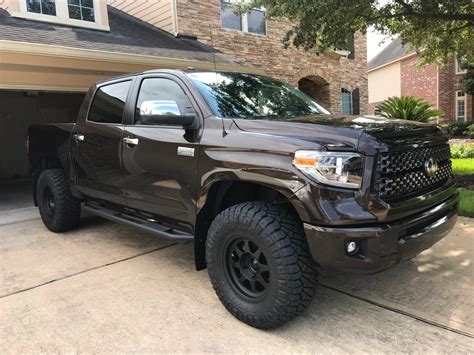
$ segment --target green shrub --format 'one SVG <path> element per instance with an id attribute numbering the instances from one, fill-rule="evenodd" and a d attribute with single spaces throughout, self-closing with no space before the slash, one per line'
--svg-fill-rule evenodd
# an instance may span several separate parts
<path id="1" fill-rule="evenodd" d="M 466 137 L 468 134 L 469 127 L 474 125 L 467 123 L 453 122 L 444 127 L 445 132 L 448 136 L 449 138 L 458 137 Z"/>
<path id="2" fill-rule="evenodd" d="M 432 108 L 432 107 L 429 103 L 422 99 L 417 99 L 410 96 L 404 96 L 400 97 L 390 97 L 377 106 L 377 110 L 382 115 L 389 118 L 409 120 L 415 121 L 426 122 L 431 118 L 443 115 L 443 111 Z"/>
<path id="3" fill-rule="evenodd" d="M 471 124 L 469 127 L 468 125 L 467 134 L 470 138 L 474 138 L 474 124 Z"/>
<path id="4" fill-rule="evenodd" d="M 458 190 L 460 194 L 459 213 L 461 216 L 474 217 L 474 192 L 473 190 L 463 189 L 458 189 Z"/>
<path id="5" fill-rule="evenodd" d="M 462 143 L 451 144 L 451 157 L 456 159 L 467 158 L 474 158 L 474 144 Z"/>

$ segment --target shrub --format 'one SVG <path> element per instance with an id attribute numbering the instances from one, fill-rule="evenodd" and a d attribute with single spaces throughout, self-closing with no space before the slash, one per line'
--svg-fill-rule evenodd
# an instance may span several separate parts
<path id="1" fill-rule="evenodd" d="M 461 143 L 451 144 L 451 157 L 456 159 L 465 158 L 474 158 L 474 144 Z"/>
<path id="2" fill-rule="evenodd" d="M 377 106 L 377 110 L 384 116 L 389 118 L 410 120 L 415 121 L 426 122 L 431 118 L 443 115 L 444 113 L 440 110 L 434 109 L 429 103 L 424 100 L 415 98 L 410 96 L 403 96 L 401 97 L 391 97 L 386 100 Z"/>
<path id="3" fill-rule="evenodd" d="M 474 124 L 471 124 L 469 127 L 468 125 L 467 134 L 470 138 L 474 138 Z"/>
<path id="4" fill-rule="evenodd" d="M 466 137 L 468 134 L 469 127 L 474 125 L 467 123 L 453 122 L 448 124 L 448 125 L 444 127 L 446 133 L 450 138 L 455 137 Z"/>

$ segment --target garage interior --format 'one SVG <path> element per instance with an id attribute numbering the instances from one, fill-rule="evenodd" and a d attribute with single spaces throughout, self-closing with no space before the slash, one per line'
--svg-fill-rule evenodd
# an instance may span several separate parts
<path id="1" fill-rule="evenodd" d="M 30 174 L 30 169 L 25 142 L 25 138 L 28 126 L 36 124 L 67 122 L 75 122 L 79 109 L 85 93 L 50 92 L 38 91 L 15 91 L 1 90 L 0 95 L 0 213 L 25 208 L 32 206 Z"/>

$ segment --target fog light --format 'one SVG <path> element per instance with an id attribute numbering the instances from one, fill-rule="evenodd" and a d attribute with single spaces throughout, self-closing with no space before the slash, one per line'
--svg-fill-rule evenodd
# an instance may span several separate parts
<path id="1" fill-rule="evenodd" d="M 349 255 L 350 254 L 354 254 L 358 251 L 359 247 L 357 242 L 353 241 L 352 241 L 347 244 L 346 249 Z"/>

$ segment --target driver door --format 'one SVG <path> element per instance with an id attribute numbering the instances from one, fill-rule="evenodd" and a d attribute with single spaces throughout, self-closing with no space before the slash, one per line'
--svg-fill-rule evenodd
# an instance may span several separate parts
<path id="1" fill-rule="evenodd" d="M 181 230 L 192 231 L 196 213 L 196 192 L 198 140 L 189 136 L 183 127 L 175 125 L 145 123 L 141 116 L 148 114 L 168 116 L 175 114 L 182 115 L 195 111 L 195 105 L 189 92 L 183 83 L 173 76 L 164 74 L 159 76 L 149 76 L 141 77 L 137 83 L 137 98 L 131 123 L 124 127 L 124 144 L 122 154 L 123 167 L 125 182 L 125 198 L 127 207 L 143 212 L 162 222 L 169 224 Z"/>

